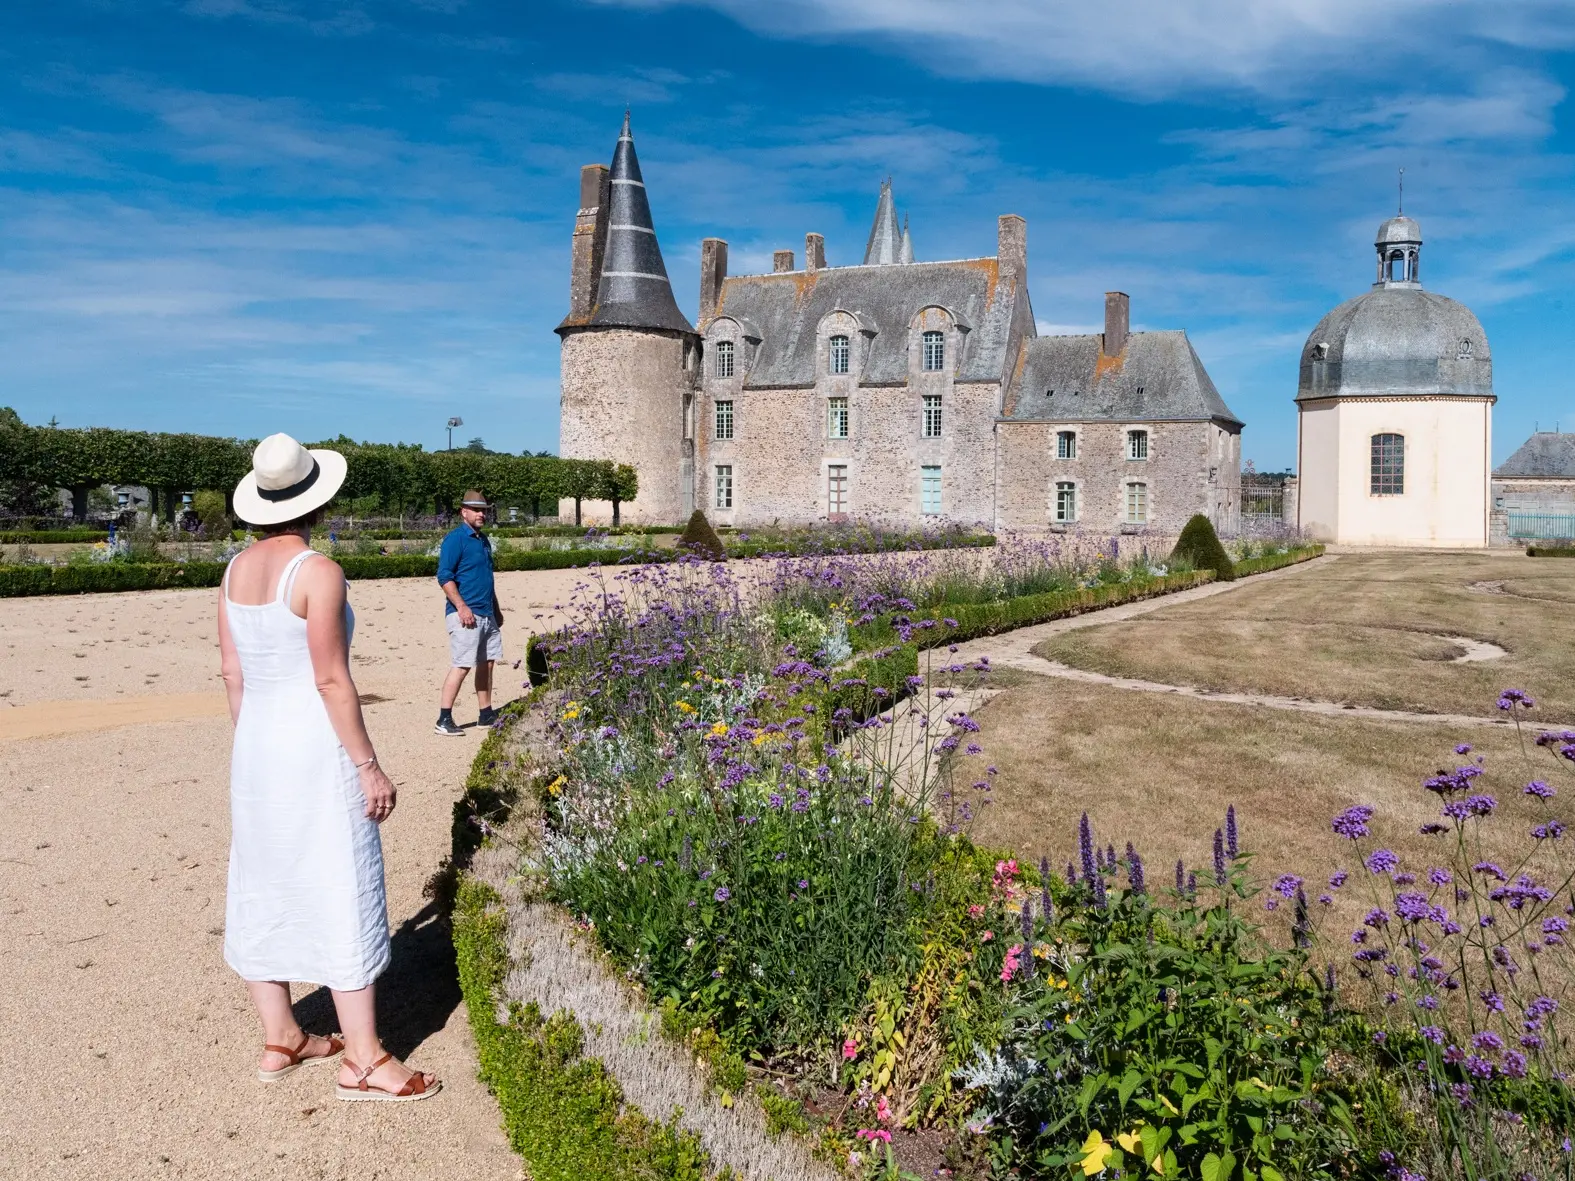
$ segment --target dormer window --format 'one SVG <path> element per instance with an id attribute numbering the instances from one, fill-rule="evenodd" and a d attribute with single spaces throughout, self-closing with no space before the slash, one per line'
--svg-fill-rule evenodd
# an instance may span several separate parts
<path id="1" fill-rule="evenodd" d="M 939 331 L 927 331 L 922 334 L 922 364 L 925 371 L 941 371 L 944 366 L 944 334 Z"/>
<path id="2" fill-rule="evenodd" d="M 849 373 L 851 357 L 850 338 L 845 335 L 835 335 L 830 338 L 829 345 L 829 373 L 836 375 L 844 375 Z"/>
<path id="3" fill-rule="evenodd" d="M 715 343 L 714 376 L 718 378 L 731 378 L 734 374 L 734 345 L 732 341 L 722 340 Z"/>
<path id="4" fill-rule="evenodd" d="M 1457 360 L 1469 360 L 1473 359 L 1474 351 L 1473 344 L 1470 339 L 1461 339 L 1458 344 L 1457 349 Z"/>

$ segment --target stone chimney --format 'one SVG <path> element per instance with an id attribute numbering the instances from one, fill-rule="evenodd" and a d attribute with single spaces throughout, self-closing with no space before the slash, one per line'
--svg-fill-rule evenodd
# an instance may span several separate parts
<path id="1" fill-rule="evenodd" d="M 1127 294 L 1120 292 L 1107 292 L 1105 299 L 1105 325 L 1103 341 L 1103 353 L 1108 356 L 1120 355 L 1130 334 L 1130 300 Z"/>
<path id="2" fill-rule="evenodd" d="M 570 319 L 588 317 L 593 309 L 598 291 L 606 244 L 611 190 L 609 170 L 605 165 L 593 164 L 582 167 L 581 173 L 579 206 L 572 245 Z"/>
<path id="3" fill-rule="evenodd" d="M 1020 215 L 1000 215 L 998 222 L 998 241 L 997 252 L 999 284 L 1010 289 L 1026 283 L 1026 221 Z"/>
<path id="4" fill-rule="evenodd" d="M 825 268 L 826 264 L 824 244 L 824 236 L 818 233 L 807 233 L 805 241 L 805 271 L 814 271 Z"/>
<path id="5" fill-rule="evenodd" d="M 773 255 L 773 273 L 780 273 L 790 272 L 794 270 L 794 253 L 790 250 L 776 250 Z"/>
<path id="6" fill-rule="evenodd" d="M 727 274 L 728 243 L 720 238 L 707 238 L 702 241 L 701 254 L 699 320 L 703 323 L 715 315 L 723 284 Z"/>

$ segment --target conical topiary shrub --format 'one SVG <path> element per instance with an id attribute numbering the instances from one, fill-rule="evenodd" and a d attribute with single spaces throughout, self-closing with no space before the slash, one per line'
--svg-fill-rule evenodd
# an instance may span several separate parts
<path id="1" fill-rule="evenodd" d="M 677 543 L 679 548 L 696 556 L 722 562 L 726 557 L 725 549 L 722 542 L 708 521 L 702 510 L 696 509 L 693 513 Z"/>
<path id="2" fill-rule="evenodd" d="M 1234 566 L 1218 537 L 1210 519 L 1202 514 L 1194 514 L 1185 525 L 1172 552 L 1172 558 L 1184 558 L 1201 570 L 1212 570 L 1218 579 L 1224 581 L 1234 580 L 1235 575 Z"/>

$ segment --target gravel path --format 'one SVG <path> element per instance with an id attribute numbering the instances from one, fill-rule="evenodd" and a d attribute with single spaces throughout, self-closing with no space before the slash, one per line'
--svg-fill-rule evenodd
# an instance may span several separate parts
<path id="1" fill-rule="evenodd" d="M 354 664 L 360 690 L 378 698 L 366 712 L 382 760 L 401 789 L 399 809 L 383 829 L 395 962 L 381 984 L 380 1009 L 389 1047 L 445 1079 L 444 1093 L 429 1102 L 400 1106 L 338 1103 L 330 1070 L 304 1070 L 270 1087 L 253 1079 L 261 1035 L 244 990 L 221 956 L 228 832 L 229 721 L 218 685 L 213 590 L 9 600 L 0 623 L 0 948 L 0 1052 L 7 1084 L 0 1092 L 0 1176 L 23 1178 L 461 1178 L 476 1181 L 519 1178 L 521 1164 L 502 1136 L 495 1102 L 480 1086 L 446 931 L 423 900 L 422 887 L 448 851 L 451 810 L 479 740 L 437 737 L 431 727 L 447 649 L 437 591 L 426 579 L 353 583 L 358 620 Z M 528 620 L 566 595 L 582 571 L 500 575 L 510 659 L 522 655 Z M 327 991 L 296 986 L 297 1009 L 309 1030 L 336 1029 Z M 510 670 L 500 679 L 503 698 L 513 696 L 524 673 Z M 472 695 L 456 711 L 461 723 L 475 718 Z"/>

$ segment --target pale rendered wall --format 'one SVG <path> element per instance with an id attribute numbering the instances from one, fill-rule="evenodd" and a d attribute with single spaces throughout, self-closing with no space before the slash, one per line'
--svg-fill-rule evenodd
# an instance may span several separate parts
<path id="1" fill-rule="evenodd" d="M 1298 521 L 1302 530 L 1315 539 L 1329 541 L 1336 540 L 1339 523 L 1338 473 L 1339 469 L 1339 427 L 1338 404 L 1331 400 L 1299 404 L 1299 439 L 1297 472 L 1299 484 Z"/>
<path id="2" fill-rule="evenodd" d="M 1490 462 L 1490 404 L 1486 399 L 1439 398 L 1435 399 L 1342 399 L 1338 407 L 1340 445 L 1337 541 L 1345 544 L 1441 547 L 1484 547 L 1488 544 L 1487 521 Z M 1373 496 L 1370 492 L 1371 436 L 1387 431 L 1405 435 L 1405 492 L 1398 496 Z"/>
<path id="3" fill-rule="evenodd" d="M 638 471 L 639 493 L 635 501 L 620 507 L 624 523 L 681 523 L 685 516 L 680 479 L 684 397 L 690 387 L 693 343 L 675 334 L 608 328 L 565 332 L 561 348 L 561 382 L 560 455 L 566 458 L 610 460 L 631 465 Z M 586 523 L 607 523 L 612 516 L 609 501 L 585 501 L 582 507 Z M 572 520 L 573 501 L 564 499 L 559 506 L 560 516 Z"/>

